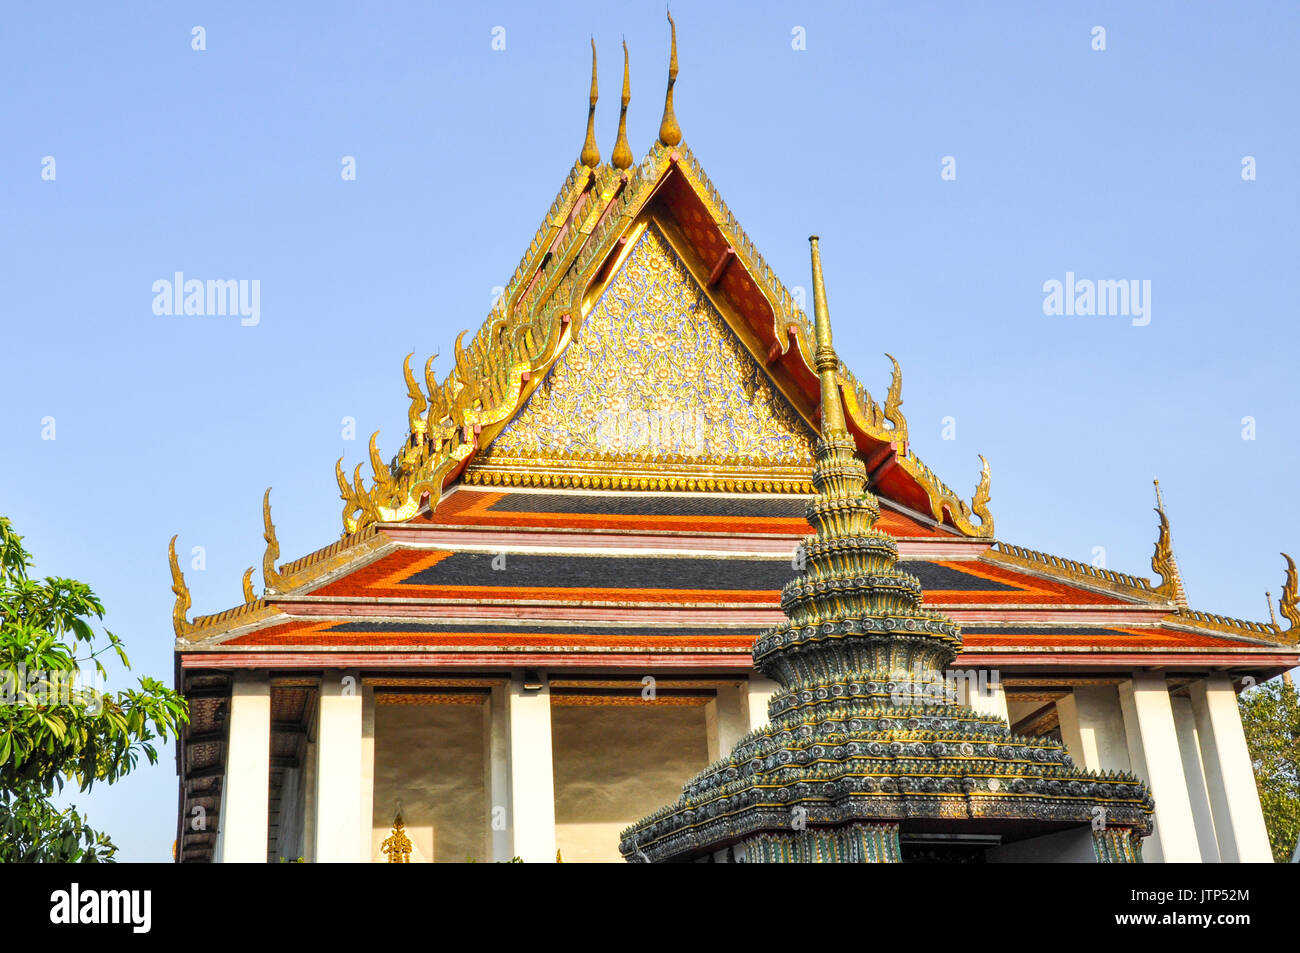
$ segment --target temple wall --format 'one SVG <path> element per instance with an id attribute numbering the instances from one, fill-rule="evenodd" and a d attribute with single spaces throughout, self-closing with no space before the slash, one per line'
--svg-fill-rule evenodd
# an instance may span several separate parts
<path id="1" fill-rule="evenodd" d="M 413 844 L 411 862 L 464 862 L 468 857 L 481 862 L 490 859 L 484 778 L 486 758 L 481 704 L 379 704 L 375 705 L 373 823 L 371 834 L 371 861 L 387 862 L 380 845 L 391 833 L 397 801 L 400 797 L 407 833 Z"/>
<path id="2" fill-rule="evenodd" d="M 707 765 L 708 747 L 705 706 L 556 706 L 552 708 L 556 837 L 564 861 L 622 861 L 617 845 L 621 831 L 650 812 L 680 796 L 682 783 Z"/>

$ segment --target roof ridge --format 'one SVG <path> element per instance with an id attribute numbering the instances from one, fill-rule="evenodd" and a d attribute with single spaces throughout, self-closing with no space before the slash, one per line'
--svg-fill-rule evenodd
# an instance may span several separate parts
<path id="1" fill-rule="evenodd" d="M 1214 630 L 1261 636 L 1267 641 L 1275 643 L 1287 641 L 1286 636 L 1275 624 L 1256 622 L 1193 609 L 1186 606 L 1181 606 L 1165 620 L 1176 620 L 1192 626 L 1198 623 Z"/>
<path id="2" fill-rule="evenodd" d="M 1007 543 L 1003 541 L 997 541 L 993 545 L 992 549 L 1004 555 L 1062 570 L 1068 573 L 1082 575 L 1098 580 L 1132 589 L 1143 595 L 1150 596 L 1157 594 L 1149 579 L 1083 563 L 1075 560 Z"/>

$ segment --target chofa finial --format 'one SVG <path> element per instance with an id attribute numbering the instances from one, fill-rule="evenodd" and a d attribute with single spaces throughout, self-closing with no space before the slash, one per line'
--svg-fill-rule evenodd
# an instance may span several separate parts
<path id="1" fill-rule="evenodd" d="M 186 618 L 192 603 L 191 596 L 183 575 L 179 567 L 175 546 L 178 537 L 174 535 L 169 544 L 169 562 L 172 579 L 172 590 L 176 598 L 173 610 L 173 622 L 175 634 L 179 638 L 193 630 L 194 626 Z"/>
<path id="2" fill-rule="evenodd" d="M 275 527 L 272 521 L 269 499 L 271 488 L 268 487 L 264 495 L 263 509 L 264 523 L 264 539 L 267 545 L 263 557 L 263 579 L 265 591 L 273 593 L 281 586 L 281 576 L 276 566 L 280 551 Z"/>
<path id="3" fill-rule="evenodd" d="M 674 113 L 673 102 L 673 89 L 678 72 L 675 24 L 669 11 L 667 17 L 671 28 L 671 48 L 669 74 L 664 111 L 659 130 L 659 139 L 662 144 L 669 147 L 677 145 L 681 140 L 682 134 Z"/>
<path id="4" fill-rule="evenodd" d="M 822 433 L 846 430 L 844 413 L 836 379 L 839 363 L 833 347 L 830 322 L 823 277 L 818 236 L 810 236 L 814 292 L 815 334 L 814 364 L 821 381 Z"/>
<path id="5" fill-rule="evenodd" d="M 1281 553 L 1287 564 L 1286 577 L 1278 606 L 1283 616 L 1288 621 L 1288 628 L 1284 631 L 1291 634 L 1293 639 L 1300 634 L 1300 589 L 1297 578 L 1297 568 L 1294 560 L 1287 553 Z"/>
<path id="6" fill-rule="evenodd" d="M 580 156 L 580 163 L 589 168 L 594 168 L 600 163 L 600 152 L 595 138 L 594 125 L 594 118 L 598 98 L 597 75 L 597 60 L 595 43 L 593 36 L 591 40 L 592 60 L 592 71 L 586 137 Z"/>
<path id="7" fill-rule="evenodd" d="M 1153 571 L 1161 576 L 1161 583 L 1154 591 L 1172 599 L 1178 608 L 1187 608 L 1188 604 L 1180 574 L 1177 567 L 1172 545 L 1170 524 L 1164 506 L 1158 479 L 1154 481 L 1157 500 L 1156 511 L 1160 520 L 1159 533 L 1151 563 Z"/>
<path id="8" fill-rule="evenodd" d="M 611 157 L 611 163 L 616 169 L 625 170 L 633 164 L 633 155 L 627 141 L 626 128 L 627 109 L 630 101 L 630 82 L 629 63 L 627 46 L 625 39 L 623 43 L 624 61 L 624 72 L 620 116 L 617 138 Z"/>

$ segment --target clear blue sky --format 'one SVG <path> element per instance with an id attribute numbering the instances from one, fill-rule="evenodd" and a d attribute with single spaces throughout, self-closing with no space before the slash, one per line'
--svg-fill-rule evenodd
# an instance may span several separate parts
<path id="1" fill-rule="evenodd" d="M 632 51 L 631 143 L 639 156 L 651 145 L 661 112 L 669 37 L 661 2 L 638 4 L 34 4 L 9 7 L 0 36 L 0 288 L 1 292 L 0 508 L 26 537 L 40 572 L 83 578 L 100 592 L 139 672 L 172 678 L 168 538 L 206 547 L 207 570 L 187 572 L 198 614 L 237 604 L 242 569 L 261 563 L 260 495 L 269 484 L 286 560 L 333 541 L 341 530 L 333 461 L 360 462 L 375 428 L 386 458 L 406 431 L 402 356 L 449 353 L 457 331 L 477 328 L 520 258 L 583 143 L 591 33 L 601 51 L 599 145 L 608 157 L 616 131 L 622 35 Z M 820 233 L 839 352 L 872 391 L 885 392 L 889 351 L 900 360 L 914 450 L 968 497 L 987 455 L 999 538 L 1086 562 L 1103 546 L 1109 568 L 1146 575 L 1156 530 L 1151 479 L 1161 478 L 1188 593 L 1195 607 L 1260 620 L 1282 581 L 1281 549 L 1300 553 L 1300 499 L 1296 492 L 1297 341 L 1300 9 L 1293 3 L 679 4 L 677 113 L 686 139 L 749 234 L 788 286 L 809 284 L 806 235 Z M 120 842 L 124 860 L 167 859 L 173 837 L 176 787 L 170 746 L 158 767 L 77 801 Z M 174 274 L 261 281 L 260 321 L 154 315 L 152 284 Z M 1151 280 L 1151 321 L 1043 315 L 1044 281 L 1078 278 Z M 342 417 L 356 417 L 359 440 L 341 440 Z M 356 182 L 339 176 L 344 155 L 356 157 Z M 942 157 L 955 157 L 957 179 L 941 180 Z M 955 417 L 957 440 L 940 439 L 943 417 Z M 1245 155 L 1256 157 L 1257 181 L 1242 181 Z M 191 49 L 193 26 L 206 28 L 206 51 Z M 1106 28 L 1106 51 L 1093 51 L 1091 29 Z M 42 181 L 42 157 L 55 157 L 55 181 Z M 505 27 L 506 50 L 492 50 L 493 27 Z M 44 417 L 56 418 L 55 440 L 41 440 Z M 1256 440 L 1241 439 L 1245 416 L 1256 419 Z M 805 28 L 806 50 L 792 50 L 793 28 Z"/>

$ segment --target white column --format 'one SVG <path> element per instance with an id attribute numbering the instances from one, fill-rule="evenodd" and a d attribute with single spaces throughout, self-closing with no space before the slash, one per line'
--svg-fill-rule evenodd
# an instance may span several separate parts
<path id="1" fill-rule="evenodd" d="M 1203 862 L 1210 863 L 1220 863 L 1220 857 L 1198 737 L 1191 701 L 1186 697 L 1171 697 L 1171 705 L 1178 738 L 1181 759 L 1185 770 L 1188 792 Z"/>
<path id="2" fill-rule="evenodd" d="M 224 823 L 222 834 L 222 862 L 266 863 L 268 855 L 269 764 L 270 756 L 270 685 L 267 672 L 239 672 L 235 675 L 230 706 L 228 748 L 225 781 L 222 792 Z"/>
<path id="3" fill-rule="evenodd" d="M 961 681 L 965 695 L 965 705 L 981 713 L 994 715 L 1009 724 L 1009 716 L 1005 692 L 1000 680 L 1000 673 L 996 670 L 991 670 L 985 678 L 981 669 L 975 679 L 966 678 Z"/>
<path id="4" fill-rule="evenodd" d="M 706 724 L 709 762 L 713 762 L 727 756 L 740 738 L 750 730 L 745 691 L 739 683 L 720 686 L 716 691 L 716 697 L 706 705 Z"/>
<path id="5" fill-rule="evenodd" d="M 780 690 L 780 685 L 773 680 L 757 675 L 750 675 L 744 693 L 748 730 L 753 731 L 769 723 L 768 704 L 772 696 Z"/>
<path id="6" fill-rule="evenodd" d="M 306 749 L 303 779 L 303 816 L 302 855 L 305 863 L 314 863 L 316 858 L 317 754 L 318 748 L 315 737 L 316 725 L 309 725 L 309 732 Z"/>
<path id="7" fill-rule="evenodd" d="M 373 686 L 366 685 L 361 688 L 362 706 L 360 817 L 359 860 L 363 862 L 372 862 L 375 849 L 373 834 L 373 813 L 375 750 L 375 698 Z"/>
<path id="8" fill-rule="evenodd" d="M 1118 692 L 1115 686 L 1103 685 L 1099 686 L 1078 686 L 1056 703 L 1062 737 L 1073 760 L 1077 766 L 1095 771 L 1131 771 L 1122 711 Z"/>
<path id="9" fill-rule="evenodd" d="M 1225 862 L 1272 862 L 1272 855 L 1258 796 L 1252 764 L 1240 719 L 1236 694 L 1229 676 L 1219 673 L 1190 685 L 1191 704 L 1201 750 L 1220 855 Z"/>
<path id="10" fill-rule="evenodd" d="M 555 809 L 549 686 L 546 675 L 540 672 L 541 689 L 526 690 L 522 673 L 514 673 L 508 690 L 509 778 L 512 854 L 527 862 L 553 863 L 556 859 Z"/>
<path id="11" fill-rule="evenodd" d="M 485 732 L 487 749 L 485 788 L 487 800 L 489 855 L 494 862 L 505 862 L 511 859 L 512 837 L 510 822 L 511 813 L 509 784 L 510 774 L 507 685 L 492 686 L 490 699 L 485 709 Z"/>
<path id="12" fill-rule="evenodd" d="M 1200 862 L 1201 855 L 1165 677 L 1160 672 L 1135 672 L 1131 679 L 1121 684 L 1119 691 L 1126 730 L 1130 762 L 1133 772 L 1146 782 L 1154 798 L 1156 807 L 1154 833 L 1144 841 L 1144 857 L 1151 862 Z"/>
<path id="13" fill-rule="evenodd" d="M 320 691 L 317 742 L 317 765 L 316 862 L 358 862 L 361 839 L 360 822 L 361 817 L 362 725 L 363 699 L 359 676 L 353 671 L 325 672 Z"/>

